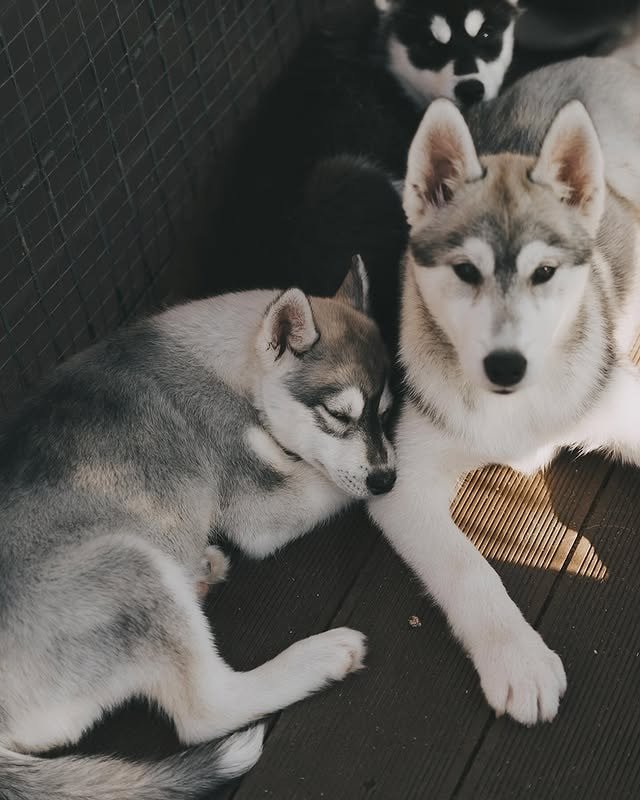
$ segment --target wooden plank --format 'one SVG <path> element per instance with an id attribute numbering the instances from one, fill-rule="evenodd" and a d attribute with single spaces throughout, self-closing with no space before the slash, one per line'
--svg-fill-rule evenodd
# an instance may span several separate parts
<path id="1" fill-rule="evenodd" d="M 493 717 L 483 699 L 473 667 L 452 638 L 442 616 L 422 594 L 420 586 L 384 541 L 380 541 L 334 622 L 361 629 L 371 638 L 367 670 L 334 689 L 282 714 L 268 740 L 265 754 L 234 795 L 237 800 L 249 800 L 256 797 L 293 798 L 438 798 L 451 796 Z M 534 622 L 555 585 L 582 524 L 609 468 L 595 457 L 578 462 L 566 454 L 547 475 L 528 480 L 505 469 L 492 468 L 472 476 L 454 506 L 454 514 L 482 550 L 493 559 L 510 592 L 530 620 Z M 561 646 L 552 629 L 548 638 L 551 646 Z M 420 617 L 421 627 L 410 627 L 409 617 Z"/>
<path id="2" fill-rule="evenodd" d="M 640 797 L 640 545 L 640 471 L 620 467 L 615 469 L 593 512 L 581 528 L 581 538 L 566 571 L 556 587 L 540 628 L 544 636 L 555 643 L 565 660 L 570 685 L 558 719 L 551 725 L 524 731 L 502 719 L 493 724 L 457 797 L 464 799 L 527 797 L 564 800 L 599 798 L 622 800 Z"/>

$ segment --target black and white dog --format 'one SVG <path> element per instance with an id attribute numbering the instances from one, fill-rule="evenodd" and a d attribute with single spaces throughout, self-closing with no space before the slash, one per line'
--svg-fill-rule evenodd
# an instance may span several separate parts
<path id="1" fill-rule="evenodd" d="M 446 97 L 464 106 L 495 97 L 499 91 L 512 60 L 515 20 L 518 12 L 516 0 L 374 0 L 381 14 L 381 37 L 389 68 L 409 96 L 420 106 L 424 106 L 437 97 Z"/>

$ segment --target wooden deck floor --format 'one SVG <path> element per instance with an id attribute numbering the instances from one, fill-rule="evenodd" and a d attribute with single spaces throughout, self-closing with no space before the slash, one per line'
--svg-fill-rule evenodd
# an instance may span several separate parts
<path id="1" fill-rule="evenodd" d="M 370 647 L 366 670 L 273 718 L 262 759 L 244 779 L 215 796 L 227 800 L 401 798 L 497 800 L 512 798 L 621 800 L 640 796 L 640 471 L 612 465 L 596 457 L 577 459 L 566 453 L 546 475 L 527 480 L 505 469 L 491 468 L 471 477 L 454 506 L 455 518 L 500 573 L 510 593 L 552 647 L 562 655 L 569 677 L 569 689 L 556 722 L 529 730 L 493 716 L 484 701 L 472 665 L 453 640 L 442 617 L 416 581 L 358 509 L 261 563 L 235 555 L 229 583 L 214 590 L 207 607 L 224 656 L 237 669 L 252 668 L 303 636 L 345 623 L 367 633 Z M 176 747 L 167 725 L 137 705 L 104 723 L 81 744 L 84 752 L 117 751 L 131 755 L 158 754 Z M 419 627 L 408 624 L 411 616 L 419 617 Z"/>

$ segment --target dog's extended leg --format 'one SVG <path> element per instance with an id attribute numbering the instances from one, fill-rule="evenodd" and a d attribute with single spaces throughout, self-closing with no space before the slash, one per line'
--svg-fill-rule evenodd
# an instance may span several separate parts
<path id="1" fill-rule="evenodd" d="M 13 723 L 0 732 L 3 745 L 22 752 L 37 752 L 77 740 L 84 730 L 108 710 L 135 695 L 148 697 L 174 718 L 179 737 L 186 745 L 215 739 L 297 701 L 360 668 L 365 651 L 363 634 L 342 627 L 297 642 L 272 660 L 248 672 L 236 672 L 219 656 L 189 576 L 177 563 L 147 542 L 126 535 L 105 535 L 47 561 L 47 592 L 39 594 L 32 608 L 28 634 L 18 638 L 4 655 L 7 679 L 0 688 L 0 705 Z"/>
<path id="2" fill-rule="evenodd" d="M 616 368 L 596 408 L 585 418 L 567 444 L 579 447 L 585 452 L 596 451 L 603 451 L 627 463 L 640 466 L 640 369 L 629 362 Z"/>
<path id="3" fill-rule="evenodd" d="M 566 686 L 566 678 L 560 658 L 546 646 L 539 634 L 530 626 L 508 595 L 498 575 L 451 519 L 450 502 L 460 475 L 451 468 L 451 454 L 444 439 L 436 433 L 425 438 L 425 425 L 416 412 L 409 410 L 401 420 L 397 434 L 398 481 L 390 494 L 370 501 L 369 510 L 396 550 L 417 574 L 445 613 L 454 633 L 469 653 L 479 674 L 482 688 L 488 701 L 498 715 L 506 712 L 519 722 L 529 724 L 553 719 Z"/>
<path id="4" fill-rule="evenodd" d="M 334 629 L 297 642 L 268 662 L 248 672 L 236 672 L 224 662 L 217 652 L 205 619 L 174 564 L 168 560 L 163 566 L 164 583 L 173 594 L 176 606 L 173 617 L 179 622 L 171 628 L 172 649 L 185 656 L 171 662 L 168 670 L 151 690 L 152 697 L 173 717 L 181 740 L 190 744 L 221 736 L 291 704 L 361 668 L 365 652 L 365 637 L 360 633 L 347 628 Z"/>

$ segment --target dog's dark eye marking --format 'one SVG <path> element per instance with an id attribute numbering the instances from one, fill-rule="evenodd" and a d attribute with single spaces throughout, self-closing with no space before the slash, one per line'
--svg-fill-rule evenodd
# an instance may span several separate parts
<path id="1" fill-rule="evenodd" d="M 453 265 L 453 269 L 456 275 L 461 281 L 474 286 L 480 285 L 483 281 L 482 275 L 476 266 L 469 262 L 462 262 Z"/>
<path id="2" fill-rule="evenodd" d="M 557 268 L 549 265 L 543 265 L 535 269 L 531 277 L 531 281 L 532 285 L 539 285 L 548 282 L 556 272 Z"/>

